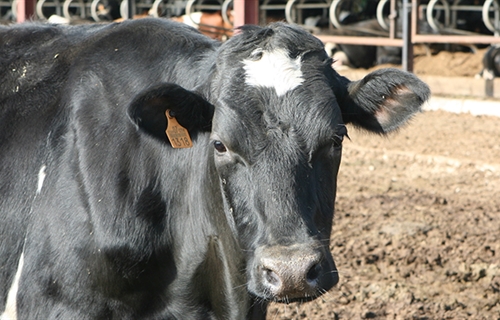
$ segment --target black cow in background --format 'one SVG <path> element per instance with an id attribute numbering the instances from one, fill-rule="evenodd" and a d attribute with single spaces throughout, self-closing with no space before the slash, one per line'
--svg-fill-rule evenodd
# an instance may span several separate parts
<path id="1" fill-rule="evenodd" d="M 345 124 L 351 123 L 376 133 L 387 133 L 403 125 L 429 97 L 429 88 L 413 75 L 394 69 L 379 70 L 354 83 L 336 74 L 321 42 L 304 30 L 279 23 L 264 27 L 244 27 L 241 33 L 223 44 L 209 39 L 188 26 L 159 19 L 142 19 L 107 25 L 60 26 L 29 24 L 0 28 L 0 313 L 22 319 L 225 319 L 264 318 L 267 301 L 306 301 L 316 298 L 337 284 L 338 274 L 328 247 L 343 138 L 347 135 Z M 192 148 L 175 149 L 165 135 L 167 116 L 186 129 L 192 141 Z"/>

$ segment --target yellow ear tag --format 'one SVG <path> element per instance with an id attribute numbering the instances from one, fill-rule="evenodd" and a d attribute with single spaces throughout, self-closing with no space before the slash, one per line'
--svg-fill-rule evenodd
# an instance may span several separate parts
<path id="1" fill-rule="evenodd" d="M 187 130 L 178 123 L 175 117 L 170 116 L 170 110 L 166 110 L 167 124 L 166 134 L 173 148 L 188 148 L 192 147 L 192 141 Z"/>

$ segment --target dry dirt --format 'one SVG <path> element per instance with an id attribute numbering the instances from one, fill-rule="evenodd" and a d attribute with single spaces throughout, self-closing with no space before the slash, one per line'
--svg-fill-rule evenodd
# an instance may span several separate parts
<path id="1" fill-rule="evenodd" d="M 476 53 L 464 52 L 452 52 L 442 51 L 433 55 L 427 55 L 421 48 L 415 50 L 414 65 L 414 70 L 417 75 L 436 75 L 452 77 L 462 76 L 465 77 L 473 77 L 479 73 L 480 73 L 483 68 L 482 60 L 487 49 L 479 49 Z"/>
<path id="2" fill-rule="evenodd" d="M 483 58 L 488 48 L 477 49 L 475 52 L 451 52 L 445 51 L 433 52 L 420 44 L 414 47 L 414 73 L 418 75 L 433 75 L 449 77 L 474 77 L 482 71 L 483 67 Z M 371 71 L 377 69 L 391 67 L 401 68 L 401 65 L 393 65 L 386 64 L 382 65 L 378 65 L 366 71 Z"/>
<path id="3" fill-rule="evenodd" d="M 301 304 L 274 304 L 269 307 L 268 319 L 491 319 L 500 320 L 500 118 L 433 111 L 418 115 L 410 125 L 387 137 L 375 136 L 349 128 L 350 141 L 345 141 L 343 159 L 338 180 L 337 206 L 331 240 L 331 250 L 337 265 L 340 278 L 339 284 L 328 293 L 314 301 Z"/>

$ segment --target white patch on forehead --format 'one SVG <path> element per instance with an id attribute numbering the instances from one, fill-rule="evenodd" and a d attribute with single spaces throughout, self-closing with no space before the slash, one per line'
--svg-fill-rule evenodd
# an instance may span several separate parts
<path id="1" fill-rule="evenodd" d="M 38 179 L 37 192 L 35 193 L 39 194 L 41 192 L 43 185 L 44 180 L 46 176 L 45 169 L 46 169 L 46 165 L 43 165 L 40 170 L 38 175 Z"/>
<path id="2" fill-rule="evenodd" d="M 249 86 L 259 87 L 274 88 L 278 96 L 282 96 L 287 92 L 301 85 L 304 80 L 301 70 L 301 55 L 295 59 L 291 59 L 285 49 L 278 49 L 271 51 L 265 51 L 258 49 L 252 53 L 252 56 L 261 55 L 260 59 L 256 60 L 248 59 L 243 60 L 245 75 L 245 81 Z"/>
<path id="3" fill-rule="evenodd" d="M 21 274 L 24 262 L 24 251 L 20 257 L 18 264 L 18 268 L 13 282 L 11 287 L 8 293 L 6 306 L 5 307 L 4 313 L 0 315 L 0 320 L 17 320 L 17 296 L 19 281 Z"/>

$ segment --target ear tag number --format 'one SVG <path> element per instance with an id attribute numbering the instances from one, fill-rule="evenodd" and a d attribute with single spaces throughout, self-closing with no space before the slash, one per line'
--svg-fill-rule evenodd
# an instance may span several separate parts
<path id="1" fill-rule="evenodd" d="M 166 110 L 167 124 L 166 134 L 173 148 L 192 148 L 192 141 L 187 130 L 178 123 L 175 117 L 170 116 L 170 110 Z"/>

